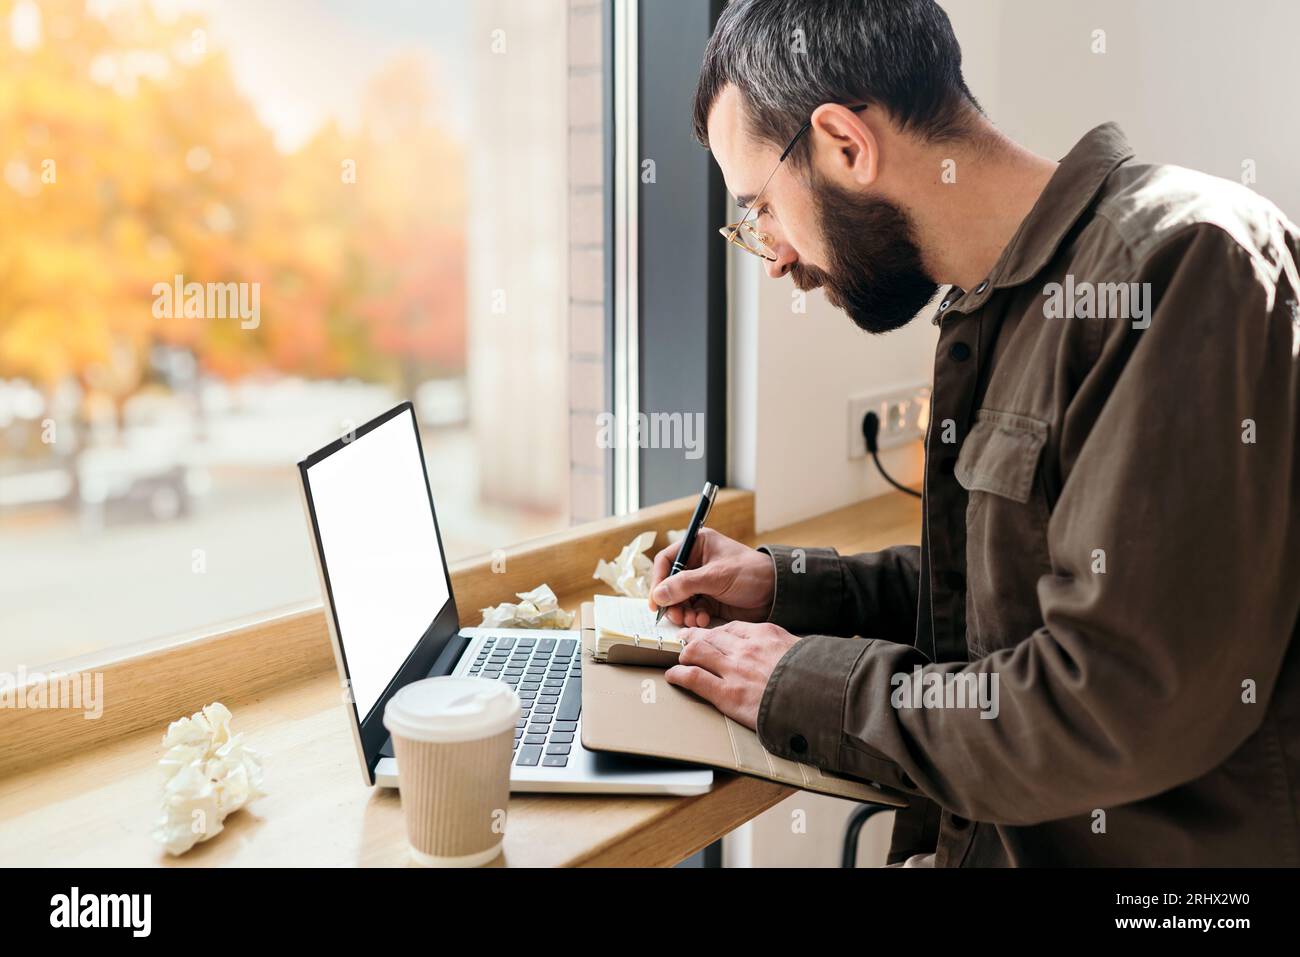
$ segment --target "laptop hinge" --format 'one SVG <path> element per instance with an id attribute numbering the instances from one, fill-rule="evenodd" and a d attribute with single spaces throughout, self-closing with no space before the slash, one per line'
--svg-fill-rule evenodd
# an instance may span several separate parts
<path id="1" fill-rule="evenodd" d="M 448 675 L 453 671 L 461 656 L 471 641 L 470 637 L 457 633 L 447 641 L 442 651 L 436 659 L 428 673 L 429 677 Z"/>

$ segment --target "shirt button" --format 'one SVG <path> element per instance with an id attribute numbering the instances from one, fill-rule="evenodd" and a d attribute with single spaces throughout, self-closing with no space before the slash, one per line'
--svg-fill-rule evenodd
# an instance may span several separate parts
<path id="1" fill-rule="evenodd" d="M 949 355 L 954 361 L 961 362 L 969 358 L 971 354 L 971 348 L 964 342 L 955 342 L 950 348 Z"/>
<path id="2" fill-rule="evenodd" d="M 965 586 L 966 580 L 964 575 L 954 570 L 948 570 L 944 572 L 943 579 L 945 585 L 950 589 L 954 591 L 961 591 Z"/>
<path id="3" fill-rule="evenodd" d="M 955 473 L 956 457 L 950 456 L 940 460 L 939 467 L 941 474 L 946 476 Z"/>
<path id="4" fill-rule="evenodd" d="M 988 285 L 988 281 L 986 280 L 979 283 L 977 287 L 974 289 L 974 293 L 978 294 L 982 292 L 986 289 Z"/>
<path id="5" fill-rule="evenodd" d="M 789 744 L 790 748 L 794 753 L 801 754 L 806 753 L 808 747 L 808 743 L 805 737 L 800 734 L 796 734 L 791 737 Z"/>

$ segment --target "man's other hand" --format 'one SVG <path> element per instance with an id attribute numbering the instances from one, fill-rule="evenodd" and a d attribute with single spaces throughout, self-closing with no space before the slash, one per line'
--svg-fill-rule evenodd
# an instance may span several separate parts
<path id="1" fill-rule="evenodd" d="M 667 670 L 665 677 L 671 683 L 691 691 L 713 704 L 720 712 L 751 729 L 755 729 L 759 708 L 765 688 L 776 665 L 798 638 L 775 624 L 734 621 L 713 629 L 687 628 L 678 634 L 687 642 L 679 657 L 679 664 Z"/>

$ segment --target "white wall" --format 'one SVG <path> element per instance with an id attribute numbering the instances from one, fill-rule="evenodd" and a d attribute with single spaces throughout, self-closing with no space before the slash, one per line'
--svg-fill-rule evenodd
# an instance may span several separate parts
<path id="1" fill-rule="evenodd" d="M 1300 218 L 1300 115 L 1296 105 L 1297 57 L 1300 53 L 1300 4 L 1292 0 L 1141 0 L 1091 0 L 1087 4 L 1056 0 L 942 0 L 962 40 L 962 25 L 979 16 L 996 22 L 1004 52 L 1016 52 L 997 61 L 993 89 L 974 90 L 1000 128 L 1029 147 L 1052 157 L 1062 156 L 1085 130 L 1111 119 L 1125 130 L 1141 161 L 1172 163 L 1240 181 L 1243 160 L 1255 160 L 1258 180 L 1251 185 L 1295 219 Z M 1106 54 L 1091 53 L 1092 30 L 1105 30 Z M 968 60 L 985 55 L 962 44 Z"/>
<path id="2" fill-rule="evenodd" d="M 1098 0 L 942 0 L 962 45 L 967 82 L 995 123 L 1007 134 L 1044 155 L 1059 159 L 1088 130 L 1107 119 L 1119 122 L 1143 161 L 1173 162 L 1239 181 L 1244 159 L 1255 160 L 1258 189 L 1294 219 L 1300 218 L 1300 115 L 1295 105 L 1297 39 L 1300 35 L 1300 1 L 1270 0 L 1229 3 L 1212 0 Z M 737 252 L 731 273 L 731 482 L 757 491 L 757 526 L 762 531 L 888 491 L 863 459 L 845 460 L 846 402 L 851 394 L 930 377 L 936 329 L 924 319 L 886 337 L 868 337 L 818 295 L 810 296 L 807 316 L 790 313 L 790 280 L 768 281 L 753 258 Z M 795 795 L 755 821 L 729 856 L 755 864 L 836 865 L 847 803 Z M 859 861 L 883 862 L 890 815 L 880 815 L 864 831 Z M 885 453 L 885 466 L 912 485 L 920 481 L 921 455 L 916 447 Z M 804 810 L 809 824 L 806 834 L 791 832 L 791 811 Z M 1091 53 L 1094 29 L 1106 30 L 1106 54 Z"/>
<path id="3" fill-rule="evenodd" d="M 756 526 L 760 532 L 887 491 L 887 487 L 867 458 L 847 460 L 847 398 L 865 391 L 930 382 L 936 326 L 923 319 L 887 336 L 871 336 L 857 329 L 841 312 L 829 306 L 820 291 L 808 294 L 806 315 L 792 312 L 792 282 L 767 280 L 758 259 L 736 250 L 733 254 L 734 293 L 746 309 L 733 311 L 733 375 L 746 392 L 733 391 L 731 485 L 747 482 L 756 490 Z M 919 485 L 922 461 L 920 443 L 881 454 L 885 467 L 900 481 Z M 742 447 L 752 459 L 742 461 Z"/>

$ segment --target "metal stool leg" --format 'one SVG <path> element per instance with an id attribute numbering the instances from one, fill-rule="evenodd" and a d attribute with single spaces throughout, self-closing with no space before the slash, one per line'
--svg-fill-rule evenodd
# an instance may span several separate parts
<path id="1" fill-rule="evenodd" d="M 874 804 L 862 804 L 854 811 L 847 824 L 843 846 L 841 868 L 856 868 L 859 840 L 861 830 L 866 821 L 875 814 L 893 810 L 891 806 Z"/>

